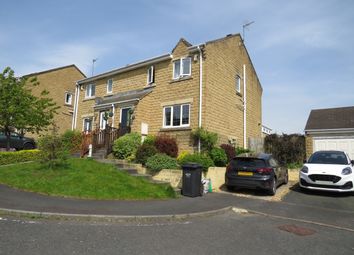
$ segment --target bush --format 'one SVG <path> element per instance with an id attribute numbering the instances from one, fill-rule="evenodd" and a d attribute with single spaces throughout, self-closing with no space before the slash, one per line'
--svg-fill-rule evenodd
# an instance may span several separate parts
<path id="1" fill-rule="evenodd" d="M 147 168 L 150 170 L 154 172 L 158 172 L 162 170 L 163 169 L 174 169 L 178 168 L 177 162 L 176 159 L 173 158 L 165 154 L 156 154 L 153 156 L 148 158 L 146 164 Z"/>
<path id="2" fill-rule="evenodd" d="M 268 153 L 272 153 L 277 160 L 283 164 L 292 164 L 290 163 L 301 164 L 306 156 L 305 142 L 305 138 L 303 135 L 295 134 L 289 134 L 291 135 L 283 134 L 284 135 L 271 134 L 265 138 L 264 145 L 265 151 Z"/>
<path id="3" fill-rule="evenodd" d="M 228 162 L 232 161 L 230 160 L 233 159 L 236 155 L 236 150 L 232 145 L 228 144 L 222 144 L 220 147 L 225 151 L 227 158 Z"/>
<path id="4" fill-rule="evenodd" d="M 247 153 L 251 152 L 251 150 L 243 148 L 244 147 L 237 147 L 236 150 L 236 155 L 243 154 L 243 153 Z"/>
<path id="5" fill-rule="evenodd" d="M 183 160 L 184 157 L 190 154 L 188 151 L 183 151 L 178 155 L 177 160 L 177 162 L 181 162 L 179 161 Z"/>
<path id="6" fill-rule="evenodd" d="M 147 135 L 143 142 L 143 144 L 153 145 L 154 146 L 156 139 L 156 137 L 152 135 Z"/>
<path id="7" fill-rule="evenodd" d="M 176 158 L 178 154 L 178 148 L 175 137 L 173 138 L 166 136 L 158 136 L 157 138 L 156 136 L 155 145 L 156 149 L 161 153 L 163 153 L 174 158 Z"/>
<path id="8" fill-rule="evenodd" d="M 48 167 L 52 169 L 53 168 L 61 166 L 66 166 L 67 164 L 67 160 L 69 156 L 69 152 L 66 147 L 61 136 L 58 135 L 55 128 L 54 127 L 52 134 L 48 134 L 43 136 L 39 138 L 38 143 L 38 147 L 41 151 L 40 155 L 41 155 L 40 161 Z"/>
<path id="9" fill-rule="evenodd" d="M 211 158 L 216 166 L 223 167 L 227 165 L 228 159 L 226 154 L 224 150 L 220 148 L 213 148 L 210 152 L 209 154 Z"/>
<path id="10" fill-rule="evenodd" d="M 17 163 L 29 161 L 36 161 L 40 159 L 40 150 L 34 149 L 36 150 L 26 150 L 10 152 L 0 152 L 0 165 L 4 165 Z"/>
<path id="11" fill-rule="evenodd" d="M 140 134 L 136 133 L 130 133 L 120 137 L 114 141 L 113 148 L 113 153 L 116 158 L 121 159 L 125 159 L 134 155 L 138 147 L 140 146 L 141 142 L 141 138 Z"/>
<path id="12" fill-rule="evenodd" d="M 194 154 L 188 154 L 178 162 L 181 165 L 188 163 L 197 163 L 201 165 L 203 169 L 203 171 L 207 171 L 209 167 L 210 167 L 214 166 L 214 162 L 208 155 L 196 153 Z"/>
<path id="13" fill-rule="evenodd" d="M 202 128 L 198 128 L 192 132 L 192 136 L 197 144 L 200 139 L 201 147 L 202 151 L 206 152 L 210 152 L 215 146 L 218 140 L 218 134 L 216 133 L 210 132 Z"/>
<path id="14" fill-rule="evenodd" d="M 63 144 L 67 150 L 73 153 L 80 151 L 82 142 L 82 136 L 81 132 L 74 130 L 66 130 L 63 135 L 62 133 L 62 138 Z"/>
<path id="15" fill-rule="evenodd" d="M 148 158 L 156 154 L 157 154 L 157 150 L 153 145 L 147 144 L 142 144 L 137 150 L 135 156 L 135 158 L 136 162 L 140 163 L 144 165 L 145 165 Z"/>

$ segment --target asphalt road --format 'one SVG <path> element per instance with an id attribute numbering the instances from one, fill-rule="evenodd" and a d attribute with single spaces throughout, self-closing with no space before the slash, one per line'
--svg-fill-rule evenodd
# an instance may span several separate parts
<path id="1" fill-rule="evenodd" d="M 21 220 L 3 217 L 0 221 L 0 254 L 37 254 L 171 254 L 303 254 L 354 254 L 354 232 L 350 232 L 323 226 L 295 222 L 252 214 L 239 214 L 230 212 L 225 214 L 208 218 L 180 222 L 143 224 L 117 224 L 58 221 L 30 220 Z"/>

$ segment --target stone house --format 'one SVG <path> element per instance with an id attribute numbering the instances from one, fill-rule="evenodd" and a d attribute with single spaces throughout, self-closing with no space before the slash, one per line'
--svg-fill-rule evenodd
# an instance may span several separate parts
<path id="1" fill-rule="evenodd" d="M 262 108 L 262 88 L 249 55 L 239 34 L 235 34 L 194 46 L 184 39 L 180 39 L 171 52 L 160 56 L 145 60 L 88 78 L 77 81 L 73 125 L 73 129 L 85 131 L 105 127 L 106 123 L 104 118 L 105 112 L 110 112 L 109 125 L 122 128 L 129 126 L 132 132 L 138 132 L 145 136 L 149 134 L 155 135 L 162 134 L 177 138 L 180 151 L 186 150 L 191 151 L 196 148 L 191 135 L 191 131 L 200 127 L 219 134 L 219 143 L 233 143 L 239 146 L 247 146 L 248 138 L 261 138 Z"/>
<path id="2" fill-rule="evenodd" d="M 312 110 L 308 118 L 305 129 L 306 153 L 307 158 L 314 152 L 320 150 L 341 150 L 347 152 L 350 158 L 354 160 L 354 106 L 350 107 L 346 107 Z"/>
<path id="3" fill-rule="evenodd" d="M 60 67 L 40 72 L 33 73 L 25 75 L 29 80 L 34 77 L 36 77 L 39 85 L 31 88 L 32 92 L 36 97 L 40 97 L 40 95 L 43 90 L 47 90 L 49 93 L 49 97 L 53 98 L 56 105 L 61 107 L 57 110 L 57 114 L 54 117 L 54 122 L 59 129 L 59 133 L 62 133 L 66 130 L 70 130 L 72 126 L 73 109 L 74 105 L 75 87 L 76 81 L 87 77 L 74 65 L 68 65 L 66 66 Z M 39 136 L 36 134 L 31 134 L 27 133 L 26 136 L 37 138 Z"/>

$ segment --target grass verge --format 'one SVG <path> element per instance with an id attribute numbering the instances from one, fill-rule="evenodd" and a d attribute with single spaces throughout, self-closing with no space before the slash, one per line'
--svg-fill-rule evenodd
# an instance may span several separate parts
<path id="1" fill-rule="evenodd" d="M 157 184 L 153 184 L 141 178 L 133 177 L 124 172 L 119 171 L 112 165 L 100 163 L 89 159 L 70 159 L 67 167 L 63 168 L 49 169 L 37 162 L 7 166 L 0 168 L 0 183 L 20 189 L 49 195 L 91 199 L 110 199 L 133 200 L 160 199 L 175 198 L 176 194 L 170 185 Z"/>

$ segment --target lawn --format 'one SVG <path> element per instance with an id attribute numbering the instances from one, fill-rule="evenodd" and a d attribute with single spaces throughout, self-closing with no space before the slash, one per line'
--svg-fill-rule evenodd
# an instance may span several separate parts
<path id="1" fill-rule="evenodd" d="M 70 159 L 66 168 L 49 169 L 37 162 L 0 167 L 0 183 L 23 190 L 36 192 L 49 195 L 90 199 L 110 199 L 135 200 L 158 199 L 175 198 L 175 192 L 169 185 L 153 184 L 141 178 L 133 177 L 126 173 L 117 170 L 114 166 L 97 162 L 89 159 Z"/>

